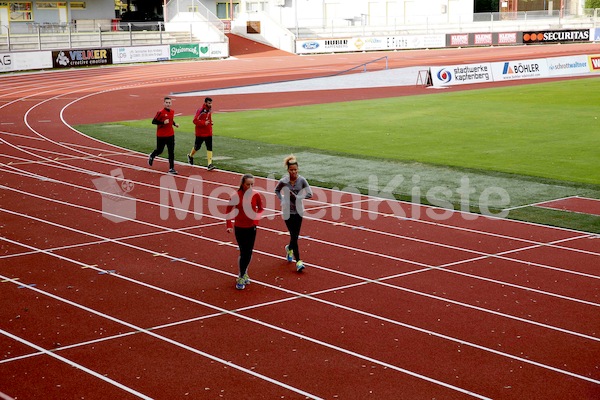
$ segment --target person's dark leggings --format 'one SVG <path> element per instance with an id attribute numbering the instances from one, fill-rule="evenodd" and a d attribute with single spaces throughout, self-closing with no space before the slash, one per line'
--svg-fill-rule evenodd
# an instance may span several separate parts
<path id="1" fill-rule="evenodd" d="M 171 136 L 169 137 L 157 137 L 157 142 L 156 149 L 151 153 L 151 157 L 153 158 L 161 154 L 164 150 L 165 145 L 166 145 L 168 152 L 169 169 L 174 169 L 174 160 L 175 136 Z"/>
<path id="2" fill-rule="evenodd" d="M 299 237 L 303 219 L 301 215 L 297 214 L 290 213 L 289 218 L 284 221 L 290 234 L 290 238 L 289 249 L 293 250 L 295 260 L 297 261 L 301 260 L 300 255 L 298 244 L 298 239 Z"/>
<path id="3" fill-rule="evenodd" d="M 251 260 L 256 237 L 256 227 L 248 228 L 234 227 L 235 236 L 239 247 L 240 255 L 238 260 L 239 268 L 239 277 L 243 277 L 247 272 L 248 267 Z"/>
<path id="4" fill-rule="evenodd" d="M 206 143 L 206 150 L 208 151 L 212 151 L 212 141 L 213 143 L 212 136 L 208 137 L 196 137 L 195 139 L 194 150 L 197 151 L 200 149 L 203 143 Z"/>

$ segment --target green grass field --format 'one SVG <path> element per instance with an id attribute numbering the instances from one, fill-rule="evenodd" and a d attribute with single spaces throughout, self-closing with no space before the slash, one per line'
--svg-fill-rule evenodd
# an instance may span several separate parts
<path id="1" fill-rule="evenodd" d="M 284 156 L 293 152 L 299 157 L 301 172 L 312 184 L 338 188 L 355 187 L 366 193 L 376 179 L 380 190 L 390 182 L 403 182 L 392 186 L 396 198 L 409 200 L 416 187 L 422 195 L 421 202 L 437 204 L 433 192 L 440 193 L 439 188 L 450 189 L 443 197 L 458 206 L 462 199 L 456 190 L 466 179 L 473 190 L 469 198 L 470 209 L 478 212 L 482 193 L 488 188 L 500 188 L 510 196 L 509 202 L 492 196 L 489 206 L 492 210 L 511 209 L 508 217 L 600 233 L 600 217 L 558 211 L 542 210 L 526 206 L 541 201 L 577 195 L 600 199 L 600 77 L 507 87 L 432 94 L 418 96 L 218 114 L 218 98 L 215 98 L 215 164 L 221 169 L 278 177 L 285 172 L 281 165 Z M 78 126 L 80 131 L 96 138 L 148 154 L 154 147 L 154 127 L 149 120 Z M 193 143 L 192 116 L 179 116 L 178 120 L 176 158 L 183 163 Z"/>

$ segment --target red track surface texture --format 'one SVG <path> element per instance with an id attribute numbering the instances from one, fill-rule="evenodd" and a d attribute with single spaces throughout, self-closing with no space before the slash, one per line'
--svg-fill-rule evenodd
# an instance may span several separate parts
<path id="1" fill-rule="evenodd" d="M 177 216 L 175 210 L 161 208 L 161 178 L 165 179 L 166 161 L 158 158 L 153 169 L 146 166 L 146 156 L 92 140 L 69 128 L 72 124 L 147 118 L 160 107 L 162 96 L 168 93 L 321 75 L 347 69 L 380 55 L 356 54 L 312 57 L 251 58 L 213 62 L 187 62 L 0 76 L 0 233 L 0 394 L 14 399 L 242 399 L 470 399 L 600 399 L 600 238 L 586 233 L 455 213 L 443 221 L 433 220 L 427 208 L 328 191 L 307 204 L 313 216 L 305 220 L 301 245 L 307 270 L 300 275 L 281 256 L 288 237 L 272 192 L 273 182 L 257 179 L 271 207 L 261 225 L 250 270 L 253 282 L 243 291 L 235 291 L 237 249 L 221 220 L 207 206 L 223 202 L 210 196 L 215 187 L 232 191 L 239 181 L 239 175 L 180 164 L 174 181 L 182 196 L 191 176 L 202 177 L 203 196 L 191 214 Z M 539 47 L 406 52 L 388 53 L 391 67 L 540 57 L 544 52 L 558 54 L 598 52 L 595 46 L 545 46 Z M 427 93 L 422 87 L 220 97 L 217 108 L 229 110 Z M 127 200 L 99 192 L 94 181 L 110 178 L 117 167 L 134 186 Z M 136 219 L 117 223 L 107 217 L 110 204 L 135 205 Z M 201 99 L 177 98 L 174 107 L 178 113 L 192 114 Z"/>
<path id="2" fill-rule="evenodd" d="M 600 200 L 587 198 L 575 197 L 568 197 L 570 198 L 561 199 L 553 201 L 537 204 L 537 206 L 541 207 L 564 210 L 573 212 L 597 215 L 600 215 Z"/>

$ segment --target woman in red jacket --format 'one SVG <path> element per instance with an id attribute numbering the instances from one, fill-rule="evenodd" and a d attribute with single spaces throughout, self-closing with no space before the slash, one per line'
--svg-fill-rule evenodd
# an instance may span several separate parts
<path id="1" fill-rule="evenodd" d="M 246 285 L 250 283 L 249 277 L 247 273 L 248 267 L 252 257 L 258 223 L 264 210 L 263 205 L 264 201 L 259 193 L 253 191 L 254 179 L 253 175 L 249 174 L 242 175 L 240 186 L 236 193 L 232 196 L 226 209 L 226 217 L 227 232 L 235 231 L 235 237 L 239 248 L 240 254 L 238 259 L 239 273 L 236 283 L 236 289 L 244 289 Z"/>

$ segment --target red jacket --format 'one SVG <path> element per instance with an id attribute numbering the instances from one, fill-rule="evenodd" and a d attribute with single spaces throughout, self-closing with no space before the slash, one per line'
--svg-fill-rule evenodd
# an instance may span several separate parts
<path id="1" fill-rule="evenodd" d="M 234 226 L 244 228 L 250 228 L 258 225 L 264 209 L 262 196 L 257 192 L 252 191 L 251 196 L 244 196 L 245 192 L 239 189 L 231 198 L 226 209 L 226 214 L 228 217 L 226 222 L 227 228 L 231 228 Z M 246 207 L 249 209 L 251 215 L 248 215 L 244 209 L 241 199 L 246 202 L 251 201 Z M 230 213 L 236 208 L 233 218 L 231 218 Z"/>
<path id="2" fill-rule="evenodd" d="M 203 104 L 202 108 L 198 109 L 194 117 L 193 122 L 195 126 L 195 136 L 200 137 L 208 137 L 212 136 L 212 111 Z"/>
<path id="3" fill-rule="evenodd" d="M 158 111 L 152 122 L 157 125 L 157 133 L 156 133 L 158 137 L 167 137 L 174 136 L 174 131 L 173 127 L 174 121 L 174 115 L 175 113 L 173 109 L 168 110 L 163 108 L 161 111 Z M 169 120 L 169 124 L 164 124 L 164 121 L 168 119 Z"/>

